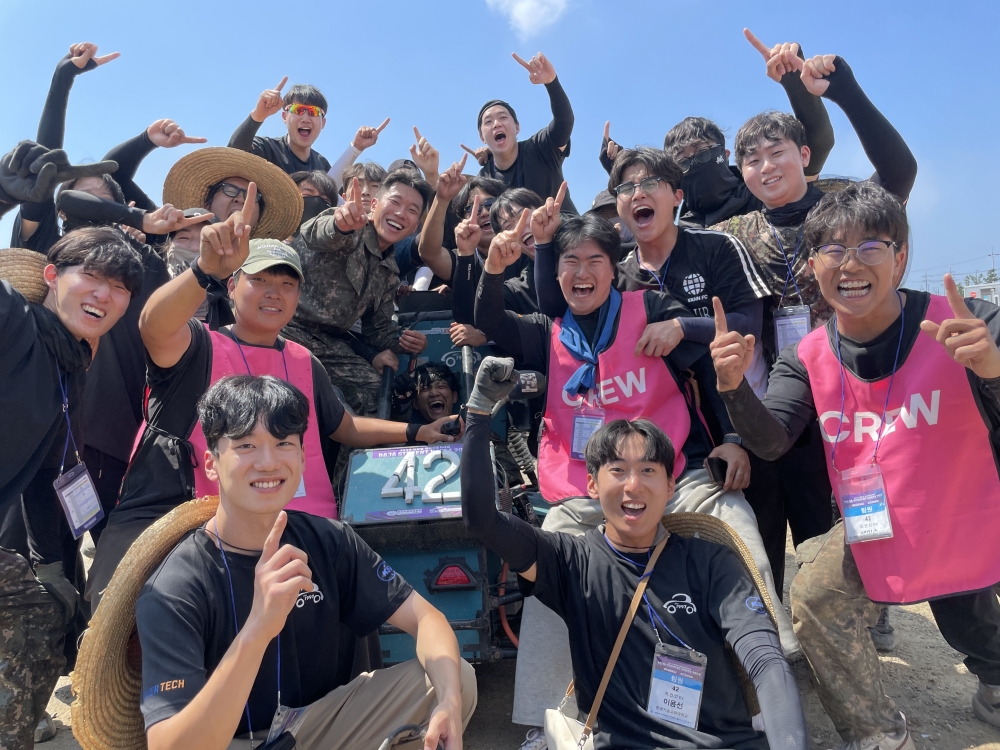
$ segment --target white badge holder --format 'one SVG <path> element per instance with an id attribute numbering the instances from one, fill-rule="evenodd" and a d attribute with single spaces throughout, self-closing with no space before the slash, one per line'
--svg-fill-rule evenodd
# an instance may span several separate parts
<path id="1" fill-rule="evenodd" d="M 660 642 L 655 649 L 647 711 L 650 715 L 670 723 L 697 730 L 708 657 L 698 652 Z"/>
<path id="2" fill-rule="evenodd" d="M 75 539 L 79 539 L 83 533 L 93 527 L 105 516 L 100 500 L 88 471 L 82 461 L 52 482 Z"/>
<path id="3" fill-rule="evenodd" d="M 587 406 L 585 398 L 574 411 L 571 450 L 571 458 L 577 460 L 585 460 L 585 447 L 591 436 L 604 425 L 606 417 L 605 410 L 599 406 Z"/>
<path id="4" fill-rule="evenodd" d="M 876 465 L 851 468 L 840 473 L 838 481 L 838 494 L 841 500 L 846 540 L 850 544 L 892 538 L 893 532 L 887 505 L 887 499 L 881 469 Z"/>
<path id="5" fill-rule="evenodd" d="M 796 344 L 811 331 L 811 315 L 809 305 L 795 305 L 797 306 L 781 307 L 773 311 L 773 316 L 776 350 L 778 354 L 787 346 Z"/>

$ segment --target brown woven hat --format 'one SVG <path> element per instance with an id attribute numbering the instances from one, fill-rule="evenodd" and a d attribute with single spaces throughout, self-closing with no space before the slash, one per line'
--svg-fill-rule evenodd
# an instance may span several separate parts
<path id="1" fill-rule="evenodd" d="M 135 605 L 142 586 L 166 556 L 186 533 L 202 525 L 216 513 L 218 496 L 209 496 L 182 504 L 150 526 L 132 545 L 117 568 L 83 638 L 72 679 L 72 691 L 75 697 L 71 710 L 73 734 L 84 750 L 144 750 L 147 746 L 143 718 L 140 711 L 141 675 L 141 652 L 136 631 Z"/>
<path id="2" fill-rule="evenodd" d="M 22 248 L 0 249 L 0 278 L 8 281 L 12 287 L 20 293 L 30 302 L 38 304 L 44 302 L 48 292 L 48 287 L 45 282 L 43 272 L 48 262 L 45 254 Z"/>
<path id="3" fill-rule="evenodd" d="M 228 177 L 238 176 L 255 183 L 265 202 L 265 208 L 251 237 L 283 240 L 295 233 L 301 220 L 304 206 L 298 187 L 284 171 L 259 156 L 238 149 L 225 147 L 211 147 L 197 150 L 183 157 L 172 166 L 164 182 L 163 201 L 179 209 L 204 208 L 209 188 Z M 228 217 L 217 217 L 222 221 Z"/>

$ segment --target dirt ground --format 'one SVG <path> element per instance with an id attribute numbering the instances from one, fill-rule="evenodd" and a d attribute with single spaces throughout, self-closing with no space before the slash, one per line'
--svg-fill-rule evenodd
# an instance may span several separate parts
<path id="1" fill-rule="evenodd" d="M 884 681 L 890 695 L 907 717 L 916 746 L 936 750 L 959 750 L 970 748 L 1000 750 L 1000 730 L 977 720 L 971 712 L 971 699 L 978 682 L 965 668 L 962 656 L 948 645 L 938 631 L 927 604 L 891 608 L 890 620 L 896 632 L 896 650 L 881 657 L 885 669 Z M 523 740 L 526 729 L 510 722 L 515 665 L 512 660 L 477 667 L 479 690 L 478 708 L 465 734 L 464 746 L 469 750 L 515 750 Z M 793 665 L 809 727 L 811 750 L 822 750 L 837 747 L 840 740 L 817 698 L 804 659 Z M 79 747 L 70 731 L 70 695 L 69 678 L 62 678 L 49 704 L 48 710 L 56 719 L 59 730 L 55 739 L 40 746 L 46 750 L 74 750 Z M 786 592 L 795 571 L 791 547 L 786 557 Z"/>

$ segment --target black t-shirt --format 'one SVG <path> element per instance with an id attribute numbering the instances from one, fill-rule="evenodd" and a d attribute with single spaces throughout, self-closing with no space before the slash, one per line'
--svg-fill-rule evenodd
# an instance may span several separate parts
<path id="1" fill-rule="evenodd" d="M 627 636 L 598 715 L 599 730 L 595 735 L 595 748 L 723 747 L 728 748 L 769 748 L 764 734 L 754 731 L 726 643 L 732 644 L 753 631 L 775 631 L 752 581 L 736 554 L 727 548 L 704 540 L 671 536 L 649 580 L 646 595 L 650 605 L 670 631 L 708 659 L 698 730 L 693 730 L 666 722 L 647 713 L 654 652 L 658 640 L 643 602 Z M 634 557 L 635 563 L 625 562 L 609 546 L 600 528 L 579 536 L 537 530 L 537 582 L 519 579 L 521 591 L 532 594 L 558 614 L 567 624 L 578 705 L 584 713 L 589 710 L 647 559 L 646 553 Z M 679 647 L 679 641 L 657 624 L 661 641 Z"/>
<path id="2" fill-rule="evenodd" d="M 158 516 L 194 496 L 185 483 L 193 480 L 193 474 L 184 476 L 190 461 L 181 442 L 189 438 L 197 419 L 197 402 L 209 387 L 212 367 L 212 348 L 210 334 L 200 321 L 193 319 L 188 323 L 191 333 L 191 343 L 177 364 L 169 368 L 160 368 L 147 356 L 147 426 L 124 480 L 120 500 L 111 517 L 114 523 Z M 345 407 L 338 397 L 323 365 L 312 355 L 313 402 L 326 463 L 330 466 L 334 457 L 326 452 L 336 450 L 336 443 L 327 438 L 340 427 Z M 273 348 L 281 350 L 285 343 L 280 336 Z M 233 337 L 230 329 L 220 329 L 220 333 Z M 254 346 L 240 342 L 245 348 Z"/>
<path id="3" fill-rule="evenodd" d="M 280 168 L 289 175 L 299 171 L 312 171 L 317 170 L 327 173 L 332 168 L 327 159 L 311 147 L 308 161 L 301 161 L 289 147 L 287 134 L 278 138 L 255 135 L 263 123 L 257 123 L 249 115 L 233 134 L 228 145 L 230 147 L 252 152 Z"/>
<path id="4" fill-rule="evenodd" d="M 718 295 L 726 310 L 737 310 L 771 294 L 762 277 L 754 259 L 734 236 L 718 231 L 681 227 L 678 232 L 677 241 L 666 263 L 653 274 L 649 268 L 640 264 L 636 249 L 629 252 L 619 264 L 618 288 L 622 290 L 661 289 L 658 279 L 663 282 L 663 290 L 668 291 L 697 317 L 713 318 L 712 297 Z"/>
<path id="5" fill-rule="evenodd" d="M 233 584 L 231 589 L 222 555 L 210 530 L 198 529 L 181 540 L 144 585 L 136 604 L 136 622 L 142 648 L 142 710 L 146 728 L 180 712 L 204 686 L 235 638 L 233 607 L 241 627 L 247 622 L 253 600 L 254 568 L 260 556 L 225 552 Z M 412 591 L 412 587 L 346 525 L 291 510 L 281 544 L 292 544 L 307 554 L 314 591 L 300 594 L 280 635 L 282 704 L 293 707 L 306 706 L 349 681 L 352 664 L 340 659 L 341 622 L 350 628 L 349 638 L 367 635 L 391 617 Z M 276 709 L 278 683 L 277 666 L 279 639 L 274 639 L 266 649 L 248 700 L 253 731 L 268 729 Z M 235 734 L 249 732 L 245 712 Z"/>

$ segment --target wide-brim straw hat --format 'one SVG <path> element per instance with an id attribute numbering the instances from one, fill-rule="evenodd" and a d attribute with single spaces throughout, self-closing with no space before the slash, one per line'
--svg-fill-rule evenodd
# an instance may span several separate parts
<path id="1" fill-rule="evenodd" d="M 701 513 L 682 512 L 664 515 L 661 524 L 670 532 L 683 537 L 694 537 L 728 547 L 738 555 L 753 580 L 768 615 L 776 627 L 775 605 L 771 599 L 759 570 L 747 546 L 732 528 L 720 519 Z M 760 710 L 754 686 L 734 653 L 730 653 L 744 696 L 750 715 L 755 716 Z"/>
<path id="2" fill-rule="evenodd" d="M 302 217 L 304 204 L 298 187 L 284 171 L 262 158 L 246 151 L 225 147 L 211 147 L 197 150 L 186 155 L 173 165 L 164 182 L 163 201 L 179 209 L 204 208 L 210 187 L 229 177 L 240 177 L 255 183 L 265 202 L 265 208 L 251 237 L 283 240 L 291 236 L 297 231 Z M 224 221 L 227 217 L 221 216 L 217 219 Z"/>
<path id="3" fill-rule="evenodd" d="M 35 251 L 21 248 L 0 249 L 0 278 L 8 281 L 12 287 L 25 297 L 30 302 L 38 304 L 44 302 L 48 292 L 48 287 L 44 278 L 43 272 L 48 263 L 46 255 Z"/>
<path id="4" fill-rule="evenodd" d="M 209 496 L 182 504 L 150 526 L 131 546 L 116 570 L 84 635 L 74 671 L 71 676 L 74 700 L 71 710 L 73 734 L 84 750 L 139 750 L 147 747 L 144 723 L 140 708 L 140 696 L 142 687 L 141 650 L 136 632 L 135 605 L 140 592 L 147 579 L 186 533 L 202 525 L 214 515 L 218 506 L 218 496 Z"/>

